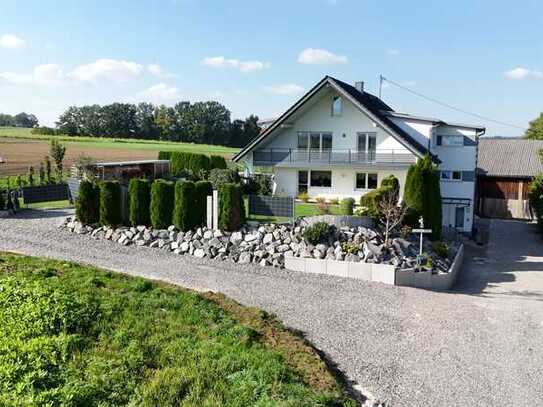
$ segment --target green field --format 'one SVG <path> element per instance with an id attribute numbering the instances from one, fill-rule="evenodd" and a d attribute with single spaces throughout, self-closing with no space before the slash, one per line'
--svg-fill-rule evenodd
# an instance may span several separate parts
<path id="1" fill-rule="evenodd" d="M 176 151 L 197 152 L 211 154 L 233 155 L 240 149 L 216 145 L 199 144 L 138 139 L 103 138 L 89 137 L 73 137 L 60 135 L 55 136 L 31 134 L 31 129 L 25 128 L 0 127 L 0 144 L 2 138 L 32 140 L 41 141 L 39 140 L 48 141 L 53 138 L 67 143 L 68 144 L 73 143 L 82 146 L 86 146 L 95 148 L 116 149 L 155 150 L 153 151 L 169 150 Z"/>
<path id="2" fill-rule="evenodd" d="M 243 307 L 221 295 L 210 293 L 205 294 L 72 263 L 0 253 L 0 406 L 120 406 L 323 406 L 356 405 L 345 397 L 339 384 L 313 348 L 287 330 L 271 316 L 257 309 Z"/>

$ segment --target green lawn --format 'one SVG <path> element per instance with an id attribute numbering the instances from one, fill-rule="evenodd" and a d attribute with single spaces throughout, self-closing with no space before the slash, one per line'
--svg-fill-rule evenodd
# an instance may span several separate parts
<path id="1" fill-rule="evenodd" d="M 295 217 L 301 217 L 316 216 L 321 214 L 316 204 L 314 203 L 295 202 Z M 271 217 L 254 215 L 247 218 L 250 220 L 268 223 L 287 223 L 291 221 L 291 218 L 279 217 Z M 341 210 L 340 205 L 330 205 L 330 214 L 335 215 L 341 215 Z M 245 200 L 245 204 L 246 210 L 248 207 L 248 203 L 246 198 Z"/>
<path id="2" fill-rule="evenodd" d="M 204 294 L 72 263 L 0 253 L 0 391 L 0 405 L 131 406 L 319 406 L 356 405 L 353 401 L 345 398 L 339 385 L 315 351 L 302 340 L 287 331 L 271 316 L 260 310 L 244 307 L 220 295 L 210 293 Z"/>
<path id="3" fill-rule="evenodd" d="M 163 150 L 180 151 L 200 153 L 230 155 L 237 153 L 240 149 L 216 145 L 199 144 L 137 139 L 128 139 L 85 137 L 55 136 L 30 134 L 31 129 L 0 127 L 0 138 L 8 138 L 38 140 L 48 141 L 52 138 L 62 141 L 68 144 L 75 143 L 80 146 L 95 148 L 112 149 L 129 149 L 159 151 Z"/>

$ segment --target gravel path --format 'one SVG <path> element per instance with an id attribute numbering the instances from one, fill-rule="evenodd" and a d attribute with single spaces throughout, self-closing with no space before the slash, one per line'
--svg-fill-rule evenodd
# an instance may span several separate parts
<path id="1" fill-rule="evenodd" d="M 246 305 L 257 306 L 274 313 L 288 326 L 301 332 L 367 394 L 372 395 L 395 406 L 431 405 L 436 406 L 465 405 L 489 406 L 504 405 L 526 406 L 543 405 L 543 257 L 529 256 L 528 265 L 522 255 L 522 245 L 516 245 L 517 252 L 508 251 L 507 241 L 525 238 L 527 225 L 522 223 L 491 225 L 497 240 L 490 243 L 488 253 L 476 248 L 468 248 L 467 257 L 501 254 L 499 262 L 481 260 L 468 262 L 462 275 L 458 292 L 439 293 L 326 276 L 309 275 L 249 265 L 244 266 L 179 256 L 156 249 L 125 247 L 106 241 L 97 241 L 56 229 L 66 211 L 24 211 L 16 218 L 0 219 L 0 249 L 87 263 L 126 273 L 169 282 L 193 289 L 219 291 Z M 519 280 L 512 271 L 517 269 L 527 275 L 530 268 L 531 281 Z M 500 267 L 500 279 L 489 271 Z M 531 284 L 530 291 L 518 289 Z"/>

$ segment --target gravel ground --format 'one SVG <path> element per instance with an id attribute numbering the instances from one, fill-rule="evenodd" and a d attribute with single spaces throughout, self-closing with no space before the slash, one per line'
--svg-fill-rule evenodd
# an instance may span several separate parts
<path id="1" fill-rule="evenodd" d="M 456 292 L 439 293 L 326 276 L 309 275 L 249 265 L 245 266 L 178 256 L 157 249 L 126 247 L 107 241 L 99 241 L 55 229 L 67 211 L 24 211 L 16 218 L 0 219 L 0 250 L 10 250 L 27 254 L 82 262 L 126 273 L 169 282 L 193 289 L 219 291 L 246 305 L 257 306 L 274 313 L 290 327 L 301 332 L 365 393 L 395 406 L 431 405 L 436 406 L 465 405 L 489 406 L 504 405 L 526 406 L 543 405 L 543 279 L 543 256 L 543 250 L 531 245 L 530 254 L 523 254 L 524 247 L 517 242 L 514 251 L 509 249 L 511 240 L 527 239 L 528 224 L 493 222 L 488 253 L 478 248 L 467 248 L 467 258 L 477 256 L 476 260 L 468 260 Z M 499 261 L 491 260 L 499 254 Z"/>

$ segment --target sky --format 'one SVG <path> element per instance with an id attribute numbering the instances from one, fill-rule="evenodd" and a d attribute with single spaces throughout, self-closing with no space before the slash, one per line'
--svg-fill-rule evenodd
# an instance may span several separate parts
<path id="1" fill-rule="evenodd" d="M 347 0 L 227 0 L 108 0 L 39 0 L 0 0 L 0 112 L 12 114 L 25 111 L 37 114 L 41 124 L 52 125 L 68 106 L 143 101 L 171 105 L 178 101 L 218 100 L 230 109 L 234 119 L 256 114 L 261 118 L 272 118 L 282 113 L 326 74 L 348 82 L 364 81 L 366 91 L 377 93 L 380 75 L 422 94 L 470 112 L 513 125 L 507 126 L 445 108 L 385 82 L 382 99 L 398 111 L 486 126 L 489 136 L 521 136 L 525 127 L 543 110 L 543 2 L 539 0 L 521 0 L 515 3 L 498 0 L 417 1 Z"/>

